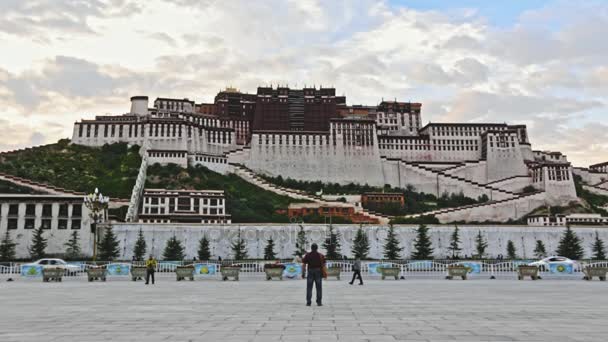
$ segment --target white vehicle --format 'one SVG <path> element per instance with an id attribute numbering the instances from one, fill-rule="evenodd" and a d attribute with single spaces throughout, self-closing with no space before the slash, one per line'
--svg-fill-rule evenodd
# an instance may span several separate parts
<path id="1" fill-rule="evenodd" d="M 66 272 L 70 273 L 74 273 L 79 272 L 82 270 L 80 266 L 76 265 L 69 264 L 61 259 L 52 259 L 40 259 L 32 263 L 26 264 L 23 266 L 41 266 L 44 268 L 63 268 Z"/>
<path id="2" fill-rule="evenodd" d="M 529 264 L 527 265 L 532 266 L 537 266 L 542 270 L 548 270 L 552 264 L 565 264 L 572 265 L 572 267 L 576 267 L 578 264 L 577 262 L 568 258 L 560 256 L 551 256 Z"/>

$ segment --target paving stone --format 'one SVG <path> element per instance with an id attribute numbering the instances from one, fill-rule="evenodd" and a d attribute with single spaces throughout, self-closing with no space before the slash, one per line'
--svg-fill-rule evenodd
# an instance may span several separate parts
<path id="1" fill-rule="evenodd" d="M 324 283 L 324 307 L 305 307 L 304 281 L 267 282 L 260 279 L 245 279 L 239 282 L 201 281 L 176 283 L 174 279 L 160 275 L 156 286 L 146 286 L 141 283 L 109 279 L 106 283 L 89 283 L 81 279 L 69 278 L 58 284 L 50 284 L 39 281 L 18 279 L 12 283 L 0 282 L 0 341 L 106 341 L 110 340 L 147 341 L 398 341 L 605 341 L 608 333 L 605 317 L 608 300 L 606 283 L 568 280 L 545 280 L 537 282 L 527 282 L 512 280 L 473 280 L 459 283 L 433 279 L 410 279 L 403 281 L 368 280 L 363 287 L 350 287 L 335 281 Z"/>

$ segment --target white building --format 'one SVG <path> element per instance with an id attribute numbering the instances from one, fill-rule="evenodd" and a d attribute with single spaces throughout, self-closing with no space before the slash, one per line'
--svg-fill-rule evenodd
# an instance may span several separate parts
<path id="1" fill-rule="evenodd" d="M 220 190 L 176 190 L 154 189 L 144 189 L 139 218 L 139 222 L 144 223 L 191 223 L 214 224 L 227 224 L 231 223 L 231 217 L 226 211 L 224 191 Z"/>
<path id="2" fill-rule="evenodd" d="M 11 239 L 19 245 L 17 257 L 24 258 L 28 256 L 26 247 L 30 245 L 34 229 L 42 227 L 45 232 L 45 236 L 49 241 L 46 252 L 50 254 L 60 254 L 65 252 L 65 244 L 70 238 L 73 231 L 78 231 L 81 249 L 85 250 L 92 246 L 91 220 L 89 216 L 89 212 L 84 203 L 83 197 L 70 195 L 40 195 L 18 194 L 0 194 L 0 232 L 3 238 L 5 231 L 9 232 Z"/>
<path id="3" fill-rule="evenodd" d="M 578 225 L 608 225 L 608 217 L 603 217 L 599 214 L 577 214 L 561 215 L 559 214 L 554 216 L 546 215 L 534 215 L 528 216 L 527 222 L 529 226 L 555 226 Z"/>

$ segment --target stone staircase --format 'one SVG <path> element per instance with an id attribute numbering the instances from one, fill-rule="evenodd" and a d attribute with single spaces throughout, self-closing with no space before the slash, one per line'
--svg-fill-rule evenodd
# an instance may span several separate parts
<path id="1" fill-rule="evenodd" d="M 301 190 L 292 189 L 273 184 L 259 176 L 254 171 L 239 163 L 229 163 L 234 173 L 243 179 L 265 190 L 270 191 L 279 195 L 286 196 L 295 199 L 313 202 L 321 205 L 351 207 L 354 208 L 355 212 L 365 215 L 371 219 L 378 220 L 379 223 L 384 224 L 388 223 L 391 217 L 346 203 L 334 201 L 328 201 L 319 196 L 309 194 Z"/>
<path id="2" fill-rule="evenodd" d="M 534 192 L 518 195 L 515 197 L 494 201 L 488 201 L 488 202 L 469 205 L 457 207 L 449 208 L 445 208 L 432 211 L 415 214 L 404 216 L 406 218 L 414 218 L 424 216 L 434 216 L 447 213 L 451 213 L 470 209 L 474 208 L 485 207 L 490 207 L 495 206 L 499 204 L 511 202 L 519 200 L 528 197 L 537 195 L 542 193 L 545 191 L 537 191 Z"/>

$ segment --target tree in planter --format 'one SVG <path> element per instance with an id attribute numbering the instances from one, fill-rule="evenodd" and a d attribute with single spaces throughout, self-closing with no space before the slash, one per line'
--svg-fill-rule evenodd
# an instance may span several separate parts
<path id="1" fill-rule="evenodd" d="M 107 227 L 105 231 L 104 235 L 98 245 L 98 259 L 104 261 L 110 261 L 116 259 L 120 255 L 119 250 L 119 242 L 116 237 L 111 227 Z"/>
<path id="2" fill-rule="evenodd" d="M 361 224 L 358 230 L 353 241 L 353 254 L 354 258 L 364 259 L 362 260 L 368 259 L 368 255 L 370 247 L 368 238 L 367 234 L 363 230 L 362 226 Z"/>
<path id="3" fill-rule="evenodd" d="M 43 230 L 41 225 L 35 230 L 33 232 L 32 243 L 29 249 L 30 256 L 32 260 L 35 260 L 43 258 L 46 256 L 45 250 L 48 244 L 47 239 L 43 237 Z"/>
<path id="4" fill-rule="evenodd" d="M 400 245 L 399 240 L 398 240 L 394 230 L 394 226 L 390 223 L 387 236 L 385 240 L 384 249 L 384 257 L 389 260 L 397 260 L 401 258 L 400 254 L 403 249 Z"/>
<path id="5" fill-rule="evenodd" d="M 547 255 L 546 249 L 544 244 L 543 241 L 539 240 L 537 240 L 536 243 L 534 251 L 533 251 L 536 258 L 541 259 L 545 258 Z"/>
<path id="6" fill-rule="evenodd" d="M 516 248 L 513 242 L 514 241 L 508 240 L 507 245 L 507 255 L 509 259 L 517 259 Z"/>
<path id="7" fill-rule="evenodd" d="M 264 260 L 272 260 L 276 259 L 276 254 L 274 251 L 274 245 L 275 245 L 273 240 L 272 237 L 267 240 L 267 244 L 264 250 Z"/>
<path id="8" fill-rule="evenodd" d="M 198 256 L 199 260 L 209 260 L 211 257 L 210 246 L 209 241 L 205 235 L 199 240 Z"/>
<path id="9" fill-rule="evenodd" d="M 556 253 L 560 256 L 566 257 L 575 260 L 581 259 L 583 257 L 584 251 L 580 240 L 576 234 L 568 225 L 560 241 Z"/>
<path id="10" fill-rule="evenodd" d="M 606 255 L 605 250 L 604 243 L 599 237 L 599 235 L 597 231 L 596 231 L 594 244 L 592 245 L 593 259 L 598 260 L 606 260 Z"/>
<path id="11" fill-rule="evenodd" d="M 420 224 L 416 230 L 417 236 L 414 242 L 414 250 L 411 256 L 412 259 L 417 260 L 433 259 L 433 252 L 432 243 L 429 236 L 429 229 L 425 224 Z"/>
<path id="12" fill-rule="evenodd" d="M 333 228 L 330 224 L 328 234 L 322 246 L 326 251 L 326 258 L 329 260 L 337 260 L 342 258 L 341 253 L 341 245 L 339 241 L 341 237 L 339 232 L 334 232 Z"/>
<path id="13" fill-rule="evenodd" d="M 135 243 L 133 251 L 134 260 L 141 261 L 144 259 L 146 253 L 147 245 L 145 240 L 143 234 L 142 230 L 140 229 L 138 234 L 138 238 Z"/>
<path id="14" fill-rule="evenodd" d="M 71 235 L 71 236 L 70 240 L 66 243 L 64 245 L 66 248 L 65 254 L 67 259 L 70 260 L 74 260 L 78 259 L 81 255 L 81 249 L 79 243 L 78 231 L 74 230 Z"/>
<path id="15" fill-rule="evenodd" d="M 241 232 L 239 228 L 237 239 L 237 241 L 232 244 L 232 250 L 234 255 L 234 259 L 237 260 L 242 260 L 247 258 L 248 257 L 246 249 L 247 249 L 246 243 L 244 239 L 241 238 Z"/>
<path id="16" fill-rule="evenodd" d="M 0 261 L 11 261 L 15 259 L 16 253 L 15 249 L 17 245 L 17 243 L 13 242 L 10 236 L 10 234 L 8 230 L 7 230 L 4 237 L 0 243 Z"/>
<path id="17" fill-rule="evenodd" d="M 482 259 L 488 246 L 487 242 L 484 238 L 480 230 L 479 229 L 476 239 L 476 246 L 477 258 Z"/>
<path id="18" fill-rule="evenodd" d="M 457 226 L 456 226 L 454 231 L 452 235 L 451 234 L 450 244 L 448 248 L 449 252 L 451 250 L 452 258 L 455 259 L 459 258 L 459 253 L 462 249 L 460 247 L 460 243 L 459 230 Z"/>
<path id="19" fill-rule="evenodd" d="M 163 259 L 173 261 L 180 261 L 184 259 L 184 248 L 179 240 L 178 240 L 175 235 L 169 239 L 166 244 L 165 248 L 163 252 Z"/>
<path id="20" fill-rule="evenodd" d="M 306 234 L 304 230 L 303 226 L 300 226 L 300 229 L 297 234 L 296 241 L 296 249 L 294 253 L 294 256 L 302 257 L 306 254 L 307 242 Z"/>

